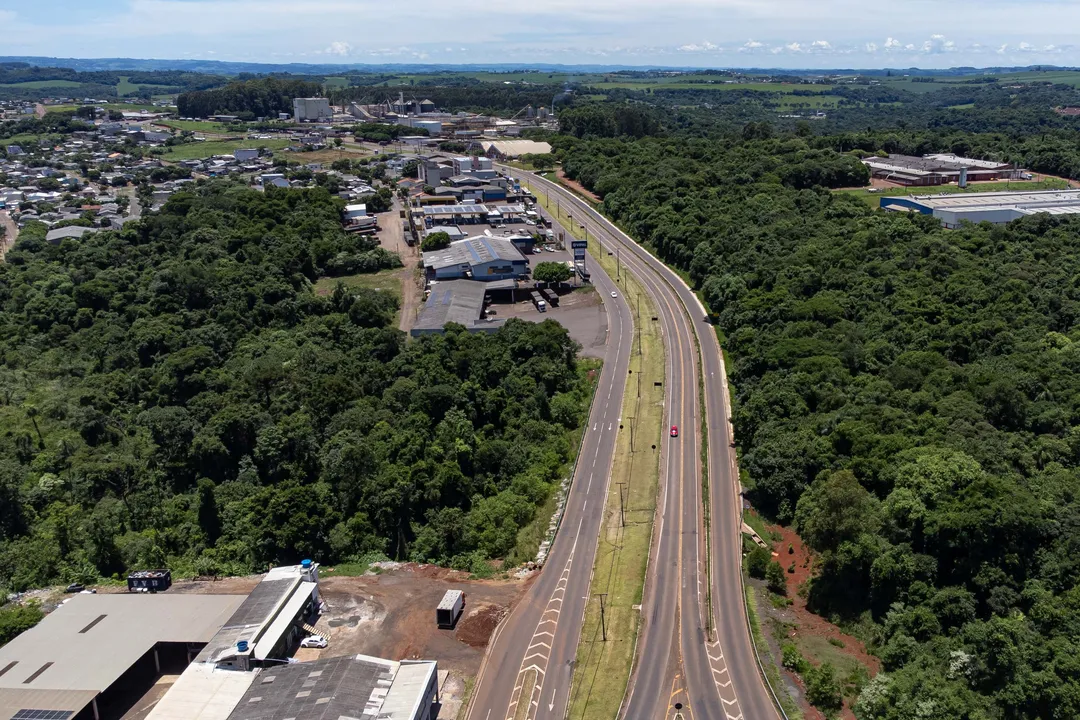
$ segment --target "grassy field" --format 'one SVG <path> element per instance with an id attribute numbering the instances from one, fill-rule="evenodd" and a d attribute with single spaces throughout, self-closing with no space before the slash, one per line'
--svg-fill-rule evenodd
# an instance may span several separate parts
<path id="1" fill-rule="evenodd" d="M 80 87 L 83 83 L 67 80 L 44 80 L 40 81 L 32 81 L 20 83 L 8 84 L 0 84 L 0 87 L 8 87 L 26 89 L 70 88 Z"/>
<path id="2" fill-rule="evenodd" d="M 36 145 L 40 139 L 47 136 L 28 134 L 20 134 L 7 138 L 0 139 L 0 146 L 5 146 L 13 144 L 20 145 Z"/>
<path id="3" fill-rule="evenodd" d="M 263 147 L 273 150 L 280 150 L 289 145 L 289 141 L 284 139 L 276 139 L 274 140 L 249 140 L 193 142 L 168 148 L 162 159 L 175 161 L 181 160 L 206 158 L 215 155 L 221 155 L 230 154 L 238 148 L 252 148 Z"/>
<path id="4" fill-rule="evenodd" d="M 657 323 L 646 322 L 635 328 L 640 334 L 640 353 L 635 349 L 630 358 L 631 374 L 623 404 L 624 424 L 634 423 L 634 448 L 631 452 L 629 431 L 620 433 L 611 470 L 604 515 L 593 571 L 592 593 L 606 592 L 605 611 L 607 642 L 602 641 L 599 603 L 589 601 L 577 654 L 569 714 L 572 719 L 607 720 L 616 716 L 625 692 L 633 662 L 641 611 L 634 608 L 641 603 L 651 539 L 659 472 L 658 453 L 649 446 L 660 444 L 663 415 L 664 387 L 656 387 L 653 382 L 663 382 L 665 370 L 664 346 Z M 640 298 L 643 318 L 656 314 L 649 298 L 637 282 L 626 274 L 622 294 L 635 309 Z M 600 263 L 610 275 L 615 275 L 615 258 L 603 255 Z M 551 211 L 555 207 L 544 193 L 536 192 L 538 200 Z M 620 492 L 625 509 L 626 526 L 622 524 Z M 600 256 L 599 249 L 589 240 L 595 257 Z M 574 236 L 581 237 L 581 231 L 574 227 Z"/>
<path id="5" fill-rule="evenodd" d="M 175 111 L 175 107 L 164 108 L 150 104 L 140 103 L 109 103 L 101 106 L 107 110 L 113 110 L 123 112 L 135 112 L 144 110 L 148 112 L 171 112 Z"/>
<path id="6" fill-rule="evenodd" d="M 200 132 L 224 134 L 235 132 L 230 130 L 228 126 L 222 123 L 206 121 L 188 121 L 182 120 L 168 119 L 156 122 L 155 124 L 169 127 L 180 130 L 186 130 L 194 132 Z"/>
<path id="7" fill-rule="evenodd" d="M 378 272 L 338 277 L 322 277 L 314 284 L 314 290 L 317 295 L 329 295 L 340 281 L 350 288 L 362 287 L 389 293 L 401 304 L 403 297 L 401 275 L 401 269 L 386 269 Z"/>
<path id="8" fill-rule="evenodd" d="M 46 113 L 72 112 L 78 109 L 79 105 L 51 105 L 46 107 Z"/>
<path id="9" fill-rule="evenodd" d="M 858 197 L 874 208 L 879 208 L 878 197 L 889 197 L 919 195 L 935 195 L 943 193 L 957 193 L 1048 190 L 1066 189 L 1070 185 L 1067 181 L 1054 178 L 1049 178 L 1038 181 L 1012 181 L 984 182 L 971 184 L 966 188 L 962 189 L 955 185 L 949 185 L 915 188 L 891 188 L 874 193 L 870 193 L 867 189 L 848 189 L 835 191 Z"/>
<path id="10" fill-rule="evenodd" d="M 329 87 L 335 87 L 337 88 L 348 87 L 350 83 L 349 79 L 345 77 L 328 77 L 324 79 L 324 86 Z"/>
<path id="11" fill-rule="evenodd" d="M 590 87 L 600 90 L 617 88 L 628 89 L 648 89 L 659 90 L 670 89 L 687 90 L 747 91 L 790 94 L 797 90 L 818 94 L 826 94 L 832 91 L 835 86 L 823 84 L 798 84 L 755 82 L 745 83 L 735 83 L 718 80 L 713 82 L 688 81 L 684 78 L 644 78 L 640 80 L 632 80 L 620 78 L 609 82 L 590 83 Z"/>

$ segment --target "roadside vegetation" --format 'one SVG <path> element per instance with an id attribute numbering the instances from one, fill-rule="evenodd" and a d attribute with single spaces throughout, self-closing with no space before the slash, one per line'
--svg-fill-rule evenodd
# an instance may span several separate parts
<path id="1" fill-rule="evenodd" d="M 339 205 L 324 189 L 259 191 L 224 181 L 200 183 L 171 197 L 163 209 L 117 232 L 103 232 L 57 246 L 46 243 L 37 228 L 23 232 L 0 269 L 0 321 L 3 325 L 0 420 L 7 431 L 0 443 L 0 586 L 7 591 L 121 575 L 128 569 L 167 566 L 179 575 L 241 573 L 311 555 L 328 564 L 356 562 L 370 553 L 482 571 L 514 549 L 520 529 L 531 521 L 564 475 L 591 396 L 590 372 L 578 364 L 575 344 L 559 324 L 510 321 L 494 335 L 455 332 L 409 342 L 391 324 L 399 303 L 391 293 L 341 284 L 323 297 L 311 285 L 350 257 L 378 252 L 372 241 L 342 232 Z"/>
<path id="2" fill-rule="evenodd" d="M 653 127 L 646 108 L 635 118 L 633 106 L 566 110 L 560 120 L 571 134 L 552 138 L 566 174 L 603 198 L 602 209 L 672 265 L 685 271 L 719 321 L 730 357 L 734 422 L 747 494 L 761 513 L 794 529 L 815 553 L 814 576 L 803 589 L 809 609 L 859 635 L 879 658 L 884 672 L 852 686 L 838 663 L 798 665 L 811 703 L 837 713 L 836 685 L 861 720 L 900 720 L 930 709 L 937 718 L 1076 716 L 1078 683 L 1067 669 L 1080 641 L 1067 619 L 1077 607 L 1075 495 L 1080 491 L 1080 456 L 1073 445 L 1078 381 L 1070 360 L 1080 327 L 1071 279 L 1080 272 L 1080 220 L 1041 214 L 1003 226 L 972 226 L 946 232 L 933 217 L 876 213 L 859 198 L 827 189 L 865 185 L 868 175 L 856 156 L 883 151 L 913 154 L 946 151 L 1009 158 L 1035 171 L 1078 177 L 1077 134 L 1056 117 L 1047 118 L 1058 130 L 1032 136 L 1021 129 L 1028 118 L 1054 113 L 1019 102 L 1010 112 L 975 110 L 961 121 L 981 125 L 975 134 L 954 124 L 932 130 L 875 129 L 828 135 L 795 125 L 790 133 L 765 123 L 698 125 L 694 132 Z M 747 566 L 780 596 L 787 570 L 771 561 Z M 1074 91 L 1032 88 L 1032 102 Z M 993 97 L 996 87 L 964 90 Z M 988 127 L 1014 127 L 1015 132 L 992 134 Z"/>

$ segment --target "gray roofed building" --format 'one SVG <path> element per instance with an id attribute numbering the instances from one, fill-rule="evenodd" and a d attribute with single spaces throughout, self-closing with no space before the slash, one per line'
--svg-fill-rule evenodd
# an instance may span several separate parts
<path id="1" fill-rule="evenodd" d="M 382 720 L 428 720 L 433 714 L 433 707 L 438 698 L 437 664 L 433 661 L 399 662 L 360 655 L 350 655 L 265 669 L 257 677 L 231 714 L 228 720 L 290 720 L 302 718 L 313 720 L 370 717 Z"/>
<path id="2" fill-rule="evenodd" d="M 513 243 L 504 238 L 486 236 L 482 235 L 454 242 L 444 249 L 422 253 L 424 267 L 434 279 L 444 280 L 469 277 L 474 279 L 499 280 L 518 277 L 528 272 L 528 261 Z"/>
<path id="3" fill-rule="evenodd" d="M 50 230 L 46 235 L 46 241 L 51 244 L 59 244 L 66 239 L 78 239 L 87 234 L 99 232 L 101 228 L 96 228 L 81 226 L 67 226 L 67 227 Z"/>
<path id="4" fill-rule="evenodd" d="M 458 324 L 473 332 L 494 332 L 503 324 L 502 320 L 482 320 L 485 296 L 490 284 L 467 280 L 451 280 L 432 284 L 429 295 L 410 333 L 414 338 L 424 335 L 441 333 L 448 322 Z"/>
<path id="5" fill-rule="evenodd" d="M 9 719 L 21 709 L 43 709 L 78 712 L 106 690 L 159 643 L 204 643 L 210 640 L 244 599 L 243 595 L 161 594 L 79 594 L 72 597 L 33 628 L 23 633 L 0 649 L 0 719 Z"/>

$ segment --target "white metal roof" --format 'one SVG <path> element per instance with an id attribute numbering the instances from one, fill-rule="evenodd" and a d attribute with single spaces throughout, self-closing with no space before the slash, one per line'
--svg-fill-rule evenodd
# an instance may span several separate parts
<path id="1" fill-rule="evenodd" d="M 43 619 L 39 625 L 23 633 L 0 649 L 0 668 L 16 661 L 15 666 L 0 676 L 0 688 L 87 690 L 103 691 L 158 642 L 181 642 L 204 643 L 210 640 L 246 597 L 241 595 L 165 594 L 122 594 L 77 594 Z M 28 683 L 29 678 L 47 663 L 51 663 L 47 669 Z"/>
<path id="2" fill-rule="evenodd" d="M 254 651 L 256 659 L 263 660 L 267 658 L 282 636 L 291 628 L 296 617 L 310 598 L 317 587 L 317 583 L 304 581 L 299 585 L 277 615 L 265 633 L 258 639 Z"/>
<path id="3" fill-rule="evenodd" d="M 226 720 L 259 674 L 258 670 L 247 672 L 236 670 L 220 669 L 211 663 L 196 662 L 189 665 L 168 691 L 158 702 L 148 716 L 146 720 Z"/>

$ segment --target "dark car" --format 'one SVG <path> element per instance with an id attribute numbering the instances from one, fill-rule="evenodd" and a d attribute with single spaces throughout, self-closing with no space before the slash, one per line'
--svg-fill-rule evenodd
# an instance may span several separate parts
<path id="1" fill-rule="evenodd" d="M 674 425 L 672 425 L 670 431 L 670 436 L 674 438 L 674 437 L 678 437 L 679 433 L 678 426 Z"/>
<path id="2" fill-rule="evenodd" d="M 74 583 L 67 586 L 65 593 L 80 593 L 86 589 L 82 584 Z"/>

